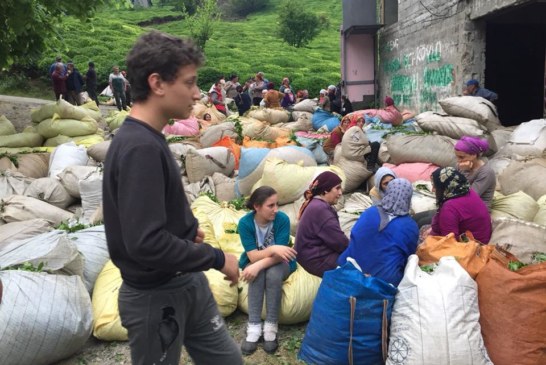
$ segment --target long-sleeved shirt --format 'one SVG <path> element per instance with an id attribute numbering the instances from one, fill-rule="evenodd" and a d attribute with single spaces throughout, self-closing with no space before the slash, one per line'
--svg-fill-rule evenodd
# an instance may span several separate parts
<path id="1" fill-rule="evenodd" d="M 444 236 L 454 232 L 456 238 L 467 231 L 470 231 L 477 240 L 484 244 L 488 243 L 491 237 L 492 230 L 491 219 L 488 209 L 486 205 L 476 192 L 470 189 L 469 193 L 463 196 L 450 199 L 444 202 L 441 207 L 432 220 L 432 227 L 431 235 Z"/>
<path id="2" fill-rule="evenodd" d="M 297 261 L 305 270 L 314 275 L 322 277 L 325 271 L 335 269 L 337 265 L 337 260 L 339 256 L 347 247 L 348 243 L 348 239 L 341 229 L 337 213 L 327 202 L 319 198 L 315 197 L 311 201 L 305 210 L 299 222 L 296 237 L 295 248 L 297 252 Z"/>
<path id="3" fill-rule="evenodd" d="M 191 210 L 183 189 L 179 169 L 169 149 L 164 136 L 153 128 L 133 118 L 128 117 L 113 140 L 105 160 L 103 182 L 103 204 L 105 229 L 110 256 L 115 265 L 120 269 L 123 280 L 132 287 L 146 289 L 166 283 L 179 273 L 197 272 L 212 268 L 220 269 L 224 266 L 225 258 L 223 252 L 205 243 L 198 244 L 194 242 L 197 233 L 198 223 Z"/>
<path id="4" fill-rule="evenodd" d="M 339 256 L 338 263 L 341 267 L 346 261 L 348 257 L 354 258 L 364 272 L 394 285 L 398 286 L 403 276 L 408 257 L 416 252 L 419 233 L 418 225 L 409 215 L 397 217 L 390 221 L 383 230 L 379 232 L 380 217 L 377 206 L 373 206 L 363 212 L 351 231 L 351 236 L 348 248 Z"/>
<path id="5" fill-rule="evenodd" d="M 477 96 L 482 97 L 492 102 L 497 100 L 498 99 L 498 95 L 494 92 L 490 90 L 483 88 L 482 89 L 481 87 L 476 89 L 472 96 Z"/>
<path id="6" fill-rule="evenodd" d="M 489 208 L 493 199 L 496 186 L 496 178 L 494 170 L 486 163 L 485 164 L 478 169 L 478 170 L 471 174 L 463 172 L 471 186 L 471 187 L 480 197 L 486 204 Z"/>
<path id="7" fill-rule="evenodd" d="M 333 154 L 336 146 L 340 143 L 341 143 L 344 133 L 341 129 L 339 125 L 332 130 L 332 131 L 329 138 L 326 139 L 323 144 L 323 150 L 328 154 Z"/>

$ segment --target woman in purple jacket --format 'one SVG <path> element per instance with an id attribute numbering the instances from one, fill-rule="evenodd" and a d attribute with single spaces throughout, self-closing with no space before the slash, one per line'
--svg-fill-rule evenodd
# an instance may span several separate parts
<path id="1" fill-rule="evenodd" d="M 444 236 L 450 233 L 454 233 L 457 238 L 466 231 L 470 231 L 477 240 L 484 244 L 489 242 L 491 235 L 491 218 L 486 204 L 474 190 L 470 189 L 470 185 L 465 177 L 462 173 L 451 167 L 440 168 L 433 172 L 431 177 L 436 196 L 438 210 L 432 221 L 431 235 Z"/>
<path id="2" fill-rule="evenodd" d="M 333 207 L 342 195 L 341 178 L 333 172 L 326 171 L 318 175 L 304 195 L 306 200 L 300 209 L 298 229 L 297 228 L 295 248 L 297 252 L 297 261 L 305 270 L 314 275 L 322 277 L 324 272 L 336 268 L 339 255 L 347 248 L 349 241 L 341 229 L 337 213 Z"/>

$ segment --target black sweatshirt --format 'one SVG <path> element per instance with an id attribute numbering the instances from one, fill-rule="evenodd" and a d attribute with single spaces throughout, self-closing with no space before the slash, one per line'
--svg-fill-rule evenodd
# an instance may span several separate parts
<path id="1" fill-rule="evenodd" d="M 149 126 L 128 116 L 110 145 L 104 165 L 103 188 L 103 205 L 105 229 L 110 256 L 115 265 L 120 269 L 123 280 L 130 286 L 140 289 L 152 288 L 167 282 L 178 273 L 193 272 L 207 270 L 211 268 L 221 269 L 226 261 L 223 252 L 207 244 L 198 244 L 193 241 L 197 235 L 198 222 L 193 215 L 183 189 L 179 168 L 170 151 L 163 135 Z"/>

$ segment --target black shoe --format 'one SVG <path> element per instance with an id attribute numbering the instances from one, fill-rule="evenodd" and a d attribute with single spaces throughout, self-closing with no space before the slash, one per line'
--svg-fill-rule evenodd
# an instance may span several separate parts
<path id="1" fill-rule="evenodd" d="M 265 341 L 264 339 L 263 347 L 264 351 L 269 354 L 273 354 L 277 351 L 278 347 L 278 342 L 276 338 L 275 340 L 271 341 Z"/>
<path id="2" fill-rule="evenodd" d="M 258 345 L 258 342 L 251 342 L 244 339 L 241 344 L 241 351 L 243 355 L 250 355 L 254 353 L 257 349 Z"/>

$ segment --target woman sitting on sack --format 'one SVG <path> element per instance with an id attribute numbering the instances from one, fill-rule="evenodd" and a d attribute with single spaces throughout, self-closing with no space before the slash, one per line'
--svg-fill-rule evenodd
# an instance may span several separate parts
<path id="1" fill-rule="evenodd" d="M 416 223 L 409 215 L 413 191 L 411 183 L 405 179 L 399 178 L 390 181 L 379 203 L 364 211 L 352 229 L 348 248 L 340 256 L 337 263 L 341 266 L 345 265 L 348 256 L 354 258 L 364 273 L 377 277 L 397 287 L 403 276 L 408 257 L 416 252 L 419 231 Z"/>
<path id="2" fill-rule="evenodd" d="M 469 184 L 466 178 L 463 174 L 452 167 L 439 168 L 433 172 L 431 177 L 436 197 L 436 201 L 438 209 L 432 220 L 430 235 L 439 236 L 445 236 L 453 232 L 457 238 L 468 230 L 473 234 L 474 238 L 484 244 L 488 243 L 490 239 L 492 230 L 491 219 L 487 206 L 475 191 L 471 189 Z"/>
<path id="3" fill-rule="evenodd" d="M 348 128 L 350 123 L 350 118 L 346 118 L 344 117 L 341 121 L 339 125 L 333 129 L 328 138 L 324 141 L 323 145 L 323 149 L 326 154 L 330 156 L 333 156 L 335 148 L 342 140 L 344 134 Z"/>
<path id="4" fill-rule="evenodd" d="M 338 256 L 347 248 L 348 239 L 341 229 L 337 213 L 333 207 L 342 195 L 341 178 L 333 172 L 326 171 L 317 176 L 304 195 L 305 201 L 300 209 L 295 248 L 297 252 L 297 261 L 305 270 L 314 275 L 322 277 L 325 271 L 336 269 Z"/>
<path id="5" fill-rule="evenodd" d="M 278 349 L 277 333 L 283 283 L 296 268 L 296 251 L 289 246 L 290 234 L 290 220 L 285 213 L 278 211 L 278 199 L 276 191 L 267 185 L 254 190 L 247 203 L 247 208 L 251 211 L 241 218 L 238 225 L 238 229 L 242 244 L 245 251 L 240 258 L 239 265 L 242 270 L 241 278 L 249 283 L 248 296 L 248 309 L 249 319 L 246 338 L 241 345 L 242 354 L 249 355 L 256 351 L 258 342 L 262 336 L 262 328 L 261 315 L 265 293 L 266 303 L 266 318 L 263 330 L 263 349 L 268 353 L 273 353 Z"/>

